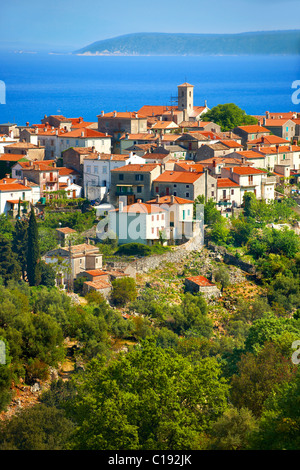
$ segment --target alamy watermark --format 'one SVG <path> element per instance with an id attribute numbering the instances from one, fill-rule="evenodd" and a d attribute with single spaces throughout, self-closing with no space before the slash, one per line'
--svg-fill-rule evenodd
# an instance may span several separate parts
<path id="1" fill-rule="evenodd" d="M 4 341 L 2 340 L 0 340 L 0 365 L 2 365 L 6 364 L 6 346 Z"/>
<path id="2" fill-rule="evenodd" d="M 133 242 L 141 239 L 154 241 L 158 239 L 166 241 L 169 240 L 186 240 L 192 238 L 197 235 L 204 239 L 204 205 L 199 203 L 194 204 L 194 206 L 181 209 L 179 204 L 173 203 L 168 204 L 164 203 L 146 204 L 139 206 L 127 205 L 127 196 L 121 196 L 117 208 L 113 205 L 107 205 L 98 216 L 102 217 L 97 226 L 96 232 L 98 240 L 116 239 L 127 240 Z M 145 216 L 148 216 L 147 221 Z"/>
<path id="3" fill-rule="evenodd" d="M 300 80 L 297 80 L 293 81 L 291 88 L 295 90 L 292 95 L 291 99 L 293 104 L 296 105 L 300 104 Z"/>
<path id="4" fill-rule="evenodd" d="M 296 350 L 292 355 L 292 357 L 291 359 L 293 364 L 299 364 L 300 362 L 300 340 L 297 340 L 292 343 L 292 349 L 296 349 Z M 297 349 L 295 348 L 299 348 Z"/>
<path id="5" fill-rule="evenodd" d="M 0 104 L 6 104 L 6 89 L 5 82 L 1 80 L 0 81 Z"/>

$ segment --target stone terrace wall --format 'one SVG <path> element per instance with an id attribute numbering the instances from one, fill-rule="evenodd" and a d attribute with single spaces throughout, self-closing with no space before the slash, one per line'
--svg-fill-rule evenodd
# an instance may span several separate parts
<path id="1" fill-rule="evenodd" d="M 256 271 L 255 266 L 250 263 L 245 262 L 230 253 L 223 247 L 212 244 L 214 243 L 208 242 L 207 245 L 208 249 L 209 249 L 221 255 L 225 264 L 233 265 L 250 274 L 256 275 Z"/>
<path id="2" fill-rule="evenodd" d="M 136 273 L 145 273 L 153 269 L 157 268 L 160 264 L 165 263 L 173 263 L 180 262 L 189 252 L 201 250 L 203 246 L 203 240 L 201 236 L 197 236 L 180 245 L 173 248 L 169 251 L 165 253 L 158 255 L 153 255 L 148 257 L 144 257 L 136 259 L 130 262 L 124 262 L 120 261 L 114 262 L 108 262 L 107 265 L 108 267 L 112 267 L 116 269 L 123 269 L 129 266 L 136 269 Z"/>

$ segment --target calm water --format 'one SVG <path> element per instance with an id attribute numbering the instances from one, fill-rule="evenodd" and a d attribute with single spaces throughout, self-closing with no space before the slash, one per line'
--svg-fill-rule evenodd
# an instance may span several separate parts
<path id="1" fill-rule="evenodd" d="M 68 117 L 82 116 L 87 120 L 96 121 L 96 116 L 102 111 L 135 111 L 145 104 L 171 105 L 170 99 L 177 94 L 177 85 L 187 81 L 194 85 L 194 105 L 203 105 L 205 100 L 210 108 L 218 104 L 233 102 L 250 114 L 264 114 L 266 110 L 275 112 L 300 111 L 300 106 L 293 105 L 291 98 L 293 91 L 291 85 L 294 80 L 300 80 L 300 58 L 295 56 L 259 56 L 253 57 L 245 56 L 173 57 L 93 57 L 64 55 L 4 53 L 0 52 L 0 80 L 4 80 L 6 87 L 6 105 L 0 104 L 0 122 L 15 122 L 20 125 L 25 125 L 26 121 L 38 124 L 45 114 L 62 114 Z"/>

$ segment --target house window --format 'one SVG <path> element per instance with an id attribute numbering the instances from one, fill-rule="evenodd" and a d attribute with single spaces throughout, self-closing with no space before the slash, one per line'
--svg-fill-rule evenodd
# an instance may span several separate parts
<path id="1" fill-rule="evenodd" d="M 119 174 L 119 180 L 124 180 L 124 174 Z"/>
<path id="2" fill-rule="evenodd" d="M 249 175 L 248 178 L 248 182 L 249 186 L 251 184 L 253 184 L 253 175 Z"/>
<path id="3" fill-rule="evenodd" d="M 87 173 L 91 173 L 91 166 L 88 165 L 86 168 Z"/>
<path id="4" fill-rule="evenodd" d="M 190 193 L 188 192 L 186 192 L 185 197 L 188 198 L 190 197 Z"/>
<path id="5" fill-rule="evenodd" d="M 231 189 L 231 195 L 234 195 L 234 189 Z"/>
<path id="6" fill-rule="evenodd" d="M 177 196 L 177 192 L 175 191 L 173 191 L 173 195 L 176 196 Z"/>
<path id="7" fill-rule="evenodd" d="M 102 172 L 104 173 L 102 174 L 107 174 L 107 167 L 105 167 L 107 166 L 103 167 Z"/>
<path id="8" fill-rule="evenodd" d="M 143 175 L 139 174 L 136 174 L 135 176 L 135 180 L 138 181 L 143 181 Z"/>
<path id="9" fill-rule="evenodd" d="M 189 188 L 191 186 L 187 185 L 186 184 L 186 188 Z"/>
<path id="10" fill-rule="evenodd" d="M 94 174 L 98 174 L 98 167 L 95 166 L 94 169 Z"/>
<path id="11" fill-rule="evenodd" d="M 154 228 L 152 226 L 152 230 L 151 228 L 152 231 L 152 234 L 154 234 Z"/>
<path id="12" fill-rule="evenodd" d="M 159 220 L 159 215 L 157 215 L 157 220 Z"/>
<path id="13" fill-rule="evenodd" d="M 214 197 L 214 191 L 212 191 L 211 194 L 212 197 Z"/>
<path id="14" fill-rule="evenodd" d="M 159 192 L 159 188 L 160 187 L 156 186 L 155 191 L 157 194 Z"/>
<path id="15" fill-rule="evenodd" d="M 141 193 L 142 191 L 142 186 L 137 186 L 137 193 Z"/>
<path id="16" fill-rule="evenodd" d="M 152 220 L 153 222 L 154 220 L 154 216 L 153 214 L 151 218 Z"/>

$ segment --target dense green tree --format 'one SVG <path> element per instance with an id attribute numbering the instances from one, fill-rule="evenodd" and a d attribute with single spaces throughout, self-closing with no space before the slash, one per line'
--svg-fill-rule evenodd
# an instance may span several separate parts
<path id="1" fill-rule="evenodd" d="M 67 444 L 75 425 L 68 419 L 67 419 L 63 410 L 59 410 L 54 407 L 48 407 L 42 404 L 39 404 L 24 410 L 16 415 L 6 423 L 2 423 L 0 430 L 0 449 L 5 450 L 63 450 L 67 449 Z"/>
<path id="2" fill-rule="evenodd" d="M 45 286 L 48 287 L 55 287 L 56 273 L 51 264 L 47 264 L 45 261 L 41 260 L 39 263 L 40 274 L 41 278 L 40 284 Z"/>
<path id="3" fill-rule="evenodd" d="M 124 306 L 127 302 L 131 302 L 135 300 L 137 296 L 137 292 L 135 283 L 134 279 L 129 277 L 124 278 L 116 279 L 112 282 L 112 290 L 111 297 L 114 304 L 118 306 Z"/>
<path id="4" fill-rule="evenodd" d="M 24 280 L 26 279 L 27 263 L 27 258 L 28 236 L 28 222 L 25 220 L 17 220 L 15 226 L 13 234 L 12 249 L 15 254 L 16 254 L 18 262 L 20 266 L 22 274 L 22 279 Z"/>
<path id="5" fill-rule="evenodd" d="M 74 412 L 72 416 L 76 417 L 77 428 L 73 441 L 73 448 L 87 450 L 116 449 L 121 450 L 140 449 L 144 450 L 151 449 L 159 450 L 194 449 L 200 432 L 207 430 L 210 423 L 218 418 L 225 411 L 228 388 L 220 373 L 220 367 L 214 359 L 206 358 L 194 365 L 171 349 L 158 348 L 155 342 L 149 340 L 107 364 L 99 359 L 92 360 L 82 381 L 78 386 L 78 394 L 74 401 Z"/>
<path id="6" fill-rule="evenodd" d="M 30 285 L 33 286 L 39 285 L 41 277 L 39 266 L 40 256 L 39 244 L 38 229 L 34 210 L 32 207 L 30 214 L 28 229 L 28 238 L 27 261 L 27 277 Z"/>
<path id="7" fill-rule="evenodd" d="M 178 335 L 190 335 L 203 336 L 209 339 L 212 335 L 213 329 L 213 324 L 211 319 L 207 314 L 207 305 L 205 299 L 200 295 L 194 295 L 188 292 L 184 295 L 182 303 L 179 305 L 175 305 L 170 311 L 171 317 L 166 320 L 166 325 Z"/>
<path id="8" fill-rule="evenodd" d="M 272 394 L 265 401 L 262 415 L 259 424 L 259 429 L 251 434 L 250 445 L 250 449 L 261 450 L 300 450 L 300 408 L 299 404 L 300 390 L 300 379 L 299 370 L 298 368 L 294 379 L 288 382 L 283 383 L 274 389 Z"/>
<path id="9" fill-rule="evenodd" d="M 232 103 L 228 103 L 224 104 L 220 104 L 214 107 L 206 113 L 203 117 L 203 121 L 211 121 L 221 126 L 221 131 L 228 131 L 238 126 L 253 124 L 257 124 L 257 119 L 251 116 L 246 114 L 245 111 L 240 108 L 236 105 Z"/>
<path id="10" fill-rule="evenodd" d="M 234 405 L 239 408 L 247 407 L 252 411 L 255 416 L 260 416 L 265 401 L 277 384 L 289 381 L 293 378 L 296 367 L 292 363 L 290 359 L 285 358 L 274 344 L 270 343 L 264 345 L 257 355 L 252 353 L 247 353 L 242 356 L 241 360 L 238 364 L 238 373 L 233 376 L 231 380 L 231 400 Z"/>
<path id="11" fill-rule="evenodd" d="M 244 450 L 248 448 L 250 435 L 257 429 L 257 422 L 251 411 L 246 408 L 242 408 L 238 409 L 231 406 L 224 413 L 217 421 L 212 424 L 210 435 L 211 439 L 209 448 L 215 450 Z"/>
<path id="12" fill-rule="evenodd" d="M 6 238 L 2 235 L 0 235 L 0 276 L 5 284 L 11 280 L 21 280 L 21 271 L 16 254 L 12 250 L 11 241 Z"/>

